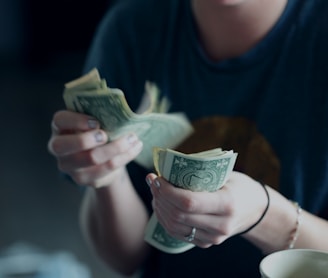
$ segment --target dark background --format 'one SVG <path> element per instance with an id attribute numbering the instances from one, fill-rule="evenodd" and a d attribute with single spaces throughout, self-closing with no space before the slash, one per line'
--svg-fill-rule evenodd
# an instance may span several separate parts
<path id="1" fill-rule="evenodd" d="M 0 253 L 17 243 L 22 242 L 41 248 L 44 252 L 49 253 L 65 250 L 69 252 L 89 268 L 94 278 L 115 277 L 92 253 L 82 238 L 78 222 L 78 212 L 82 193 L 81 189 L 65 180 L 58 173 L 55 160 L 47 151 L 47 142 L 50 136 L 50 124 L 53 113 L 57 110 L 64 108 L 62 93 L 64 83 L 73 79 L 80 75 L 86 52 L 95 29 L 105 11 L 113 5 L 113 1 L 105 0 L 84 1 L 80 0 L 58 0 L 54 1 L 24 0 L 0 0 L 0 82 L 1 102 L 0 117 L 1 121 L 0 148 Z"/>

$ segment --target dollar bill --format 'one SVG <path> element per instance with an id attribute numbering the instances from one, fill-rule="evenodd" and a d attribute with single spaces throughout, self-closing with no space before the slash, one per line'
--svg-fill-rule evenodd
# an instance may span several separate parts
<path id="1" fill-rule="evenodd" d="M 124 134 L 134 132 L 143 143 L 143 150 L 135 160 L 139 164 L 147 168 L 153 168 L 152 148 L 156 146 L 160 146 L 166 148 L 174 148 L 184 141 L 193 131 L 192 127 L 186 116 L 182 113 L 166 113 L 169 107 L 169 103 L 165 98 L 159 101 L 159 91 L 155 84 L 148 82 L 145 85 L 145 93 L 143 99 L 137 112 L 133 112 L 130 108 L 125 98 L 124 93 L 120 89 L 107 87 L 106 80 L 101 79 L 97 69 L 94 69 L 85 75 L 77 79 L 65 84 L 63 96 L 66 106 L 70 110 L 90 115 L 94 117 L 100 122 L 101 128 L 107 132 L 110 141 L 116 139 Z"/>
<path id="2" fill-rule="evenodd" d="M 177 187 L 196 192 L 203 191 L 214 192 L 221 188 L 227 181 L 233 169 L 238 154 L 232 151 L 224 151 L 219 148 L 198 153 L 190 154 L 186 154 L 169 149 L 155 147 L 153 150 L 153 156 L 155 168 L 158 174 Z M 164 252 L 174 254 L 184 252 L 194 247 L 194 245 L 190 243 L 176 239 L 167 234 L 165 230 L 158 221 L 155 214 L 152 214 L 145 231 L 145 241 Z"/>

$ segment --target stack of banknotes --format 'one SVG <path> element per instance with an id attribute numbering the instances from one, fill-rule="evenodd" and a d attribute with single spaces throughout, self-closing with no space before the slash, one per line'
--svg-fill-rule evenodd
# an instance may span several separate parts
<path id="1" fill-rule="evenodd" d="M 101 78 L 97 69 L 93 69 L 88 73 L 70 82 L 66 83 L 63 95 L 67 109 L 92 116 L 100 122 L 101 128 L 107 132 L 109 141 L 113 140 L 127 133 L 134 132 L 143 143 L 143 150 L 135 161 L 145 168 L 151 169 L 155 168 L 157 173 L 175 186 L 188 190 L 213 192 L 221 188 L 226 182 L 233 169 L 237 156 L 232 150 L 226 151 L 219 148 L 197 153 L 189 154 L 178 152 L 173 149 L 182 143 L 194 130 L 184 113 L 168 113 L 169 103 L 165 98 L 159 100 L 159 91 L 155 84 L 146 81 L 144 96 L 136 113 L 131 110 L 122 91 L 115 88 L 109 88 L 105 80 Z M 145 241 L 157 248 L 168 253 L 179 253 L 184 252 L 194 247 L 191 243 L 179 240 L 169 236 L 153 214 L 146 228 L 145 235 Z"/>
<path id="2" fill-rule="evenodd" d="M 144 96 L 139 107 L 138 112 L 133 112 L 129 106 L 123 92 L 119 89 L 107 87 L 106 80 L 101 78 L 96 68 L 83 76 L 65 84 L 64 94 L 63 95 L 66 106 L 69 110 L 86 114 L 93 116 L 100 122 L 101 126 L 107 133 L 110 141 L 116 139 L 124 134 L 134 132 L 143 143 L 143 149 L 141 153 L 135 161 L 144 167 L 149 169 L 153 168 L 152 147 L 159 146 L 169 148 L 174 148 L 184 141 L 193 131 L 192 126 L 185 115 L 182 113 L 166 113 L 170 103 L 164 98 L 159 101 L 159 91 L 154 83 L 146 82 Z"/>
<path id="3" fill-rule="evenodd" d="M 224 151 L 220 148 L 210 150 L 202 152 L 190 154 L 185 154 L 169 149 L 164 149 L 156 147 L 153 151 L 153 156 L 155 168 L 158 174 L 177 187 L 196 192 L 203 191 L 213 192 L 219 190 L 226 182 L 233 169 L 238 154 L 231 150 L 229 151 Z M 176 239 L 167 234 L 165 230 L 157 220 L 153 213 L 146 228 L 145 240 L 153 246 L 165 252 L 174 254 L 184 252 L 194 247 L 191 243 Z"/>

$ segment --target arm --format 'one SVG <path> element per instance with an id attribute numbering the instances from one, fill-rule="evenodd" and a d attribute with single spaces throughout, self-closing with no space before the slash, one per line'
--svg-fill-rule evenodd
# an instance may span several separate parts
<path id="1" fill-rule="evenodd" d="M 122 176 L 118 182 L 113 183 L 108 186 L 97 189 L 88 188 L 83 201 L 80 214 L 82 230 L 89 244 L 104 261 L 116 270 L 126 275 L 131 275 L 137 270 L 146 258 L 148 249 L 144 241 L 144 229 L 148 220 L 148 215 L 141 201 L 134 190 L 127 173 L 123 169 Z"/>
<path id="2" fill-rule="evenodd" d="M 52 126 L 53 133 L 48 145 L 50 151 L 57 159 L 60 170 L 70 175 L 75 182 L 81 185 L 87 185 L 87 190 L 81 208 L 81 221 L 82 229 L 89 243 L 106 263 L 116 270 L 124 274 L 129 275 L 139 268 L 147 256 L 148 249 L 143 239 L 145 226 L 148 220 L 148 215 L 144 206 L 134 189 L 126 170 L 125 165 L 137 156 L 142 148 L 142 144 L 135 135 L 130 134 L 107 144 L 107 137 L 105 132 L 99 129 L 99 124 L 89 116 L 67 111 L 60 111 L 54 115 Z"/>
<path id="3" fill-rule="evenodd" d="M 261 223 L 248 233 L 243 236 L 262 249 L 266 253 L 288 248 L 288 244 L 290 241 L 297 224 L 297 209 L 292 203 L 275 190 L 268 188 L 270 196 L 270 206 L 267 214 Z M 300 217 L 300 223 L 297 237 L 294 248 L 301 248 L 314 249 L 328 251 L 328 241 L 323 239 L 327 238 L 328 230 L 328 221 L 318 217 L 306 211 L 302 210 Z"/>
<path id="4" fill-rule="evenodd" d="M 197 231 L 193 243 L 202 248 L 207 248 L 213 245 L 220 244 L 227 239 L 245 230 L 254 224 L 261 216 L 267 204 L 267 200 L 264 190 L 260 184 L 246 175 L 237 172 L 233 172 L 227 184 L 221 189 L 215 192 L 193 192 L 182 189 L 176 188 L 163 179 L 151 174 L 147 177 L 150 181 L 153 198 L 153 207 L 159 221 L 171 236 L 184 240 L 185 236 L 190 234 L 192 227 L 196 227 Z M 297 214 L 295 206 L 278 192 L 267 186 L 270 198 L 270 206 L 265 216 L 260 223 L 248 232 L 242 235 L 265 253 L 269 253 L 286 248 L 296 226 Z M 323 240 L 328 233 L 328 222 L 303 210 L 302 215 L 302 222 L 299 228 L 299 236 L 295 244 L 295 248 L 308 248 L 328 251 L 328 241 Z"/>

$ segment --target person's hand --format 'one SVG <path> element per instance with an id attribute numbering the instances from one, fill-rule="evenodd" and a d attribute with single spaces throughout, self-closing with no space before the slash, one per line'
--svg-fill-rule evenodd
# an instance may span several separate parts
<path id="1" fill-rule="evenodd" d="M 163 179 L 153 174 L 149 174 L 146 179 L 150 186 L 153 197 L 152 205 L 158 220 L 170 235 L 175 238 L 186 241 L 185 237 L 191 234 L 193 227 L 195 227 L 196 231 L 194 239 L 192 243 L 200 247 L 205 248 L 222 243 L 228 238 L 247 229 L 255 223 L 261 216 L 267 204 L 267 199 L 265 192 L 260 184 L 246 175 L 238 172 L 233 172 L 230 177 L 228 182 L 219 190 L 215 192 L 192 192 L 188 190 L 177 188 Z"/>
<path id="2" fill-rule="evenodd" d="M 70 176 L 77 184 L 98 187 L 108 185 L 119 179 L 126 164 L 132 160 L 139 154 L 142 149 L 142 143 L 135 134 L 128 134 L 114 141 L 107 143 L 108 139 L 106 133 L 99 128 L 99 123 L 93 118 L 83 114 L 67 111 L 60 111 L 54 114 L 52 122 L 52 134 L 48 144 L 48 150 L 54 155 L 57 160 L 59 169 Z"/>

